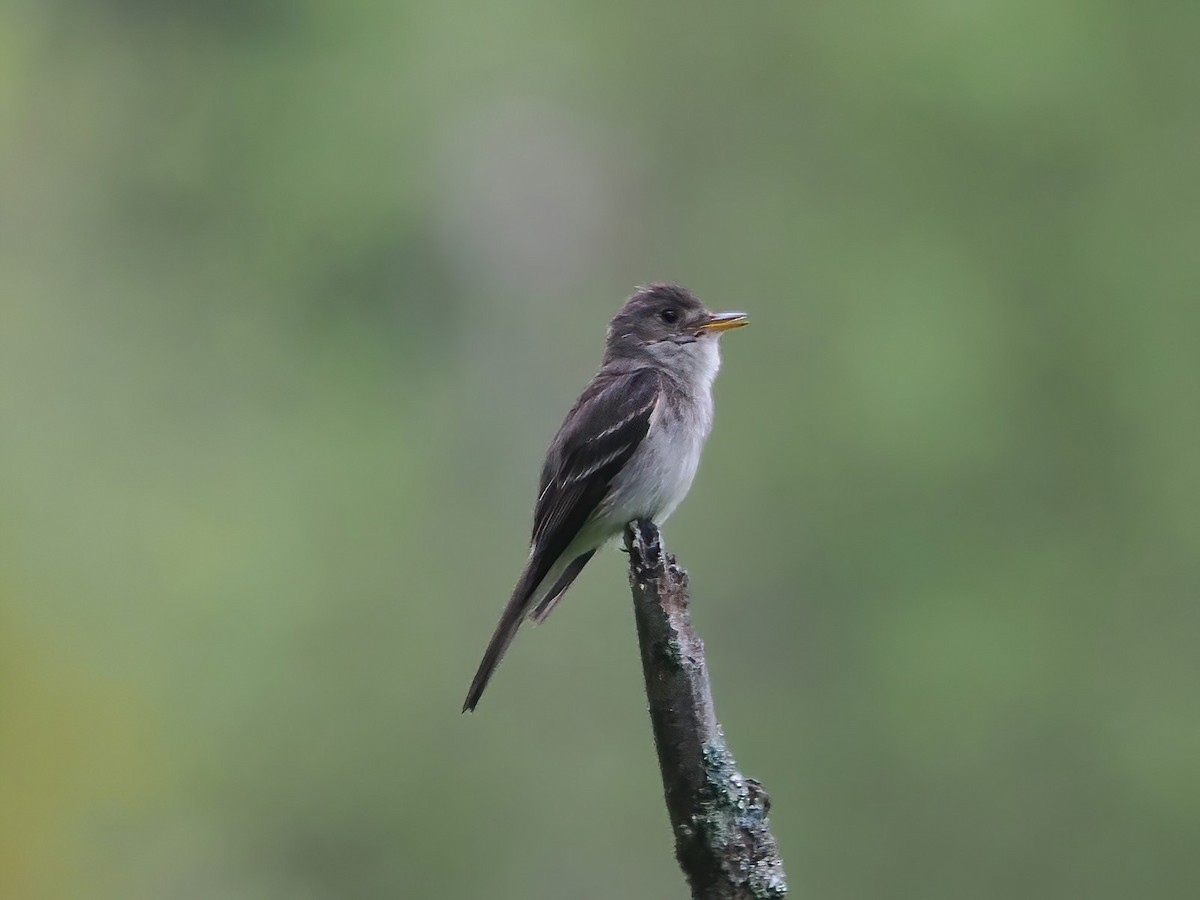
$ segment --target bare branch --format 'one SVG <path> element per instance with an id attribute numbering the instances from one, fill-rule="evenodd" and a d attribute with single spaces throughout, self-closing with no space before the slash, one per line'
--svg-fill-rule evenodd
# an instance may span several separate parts
<path id="1" fill-rule="evenodd" d="M 625 542 L 630 554 L 630 577 L 650 715 L 664 784 L 666 803 L 676 841 L 676 856 L 697 900 L 761 900 L 785 897 L 787 889 L 782 862 L 767 819 L 769 799 L 759 783 L 740 774 L 715 716 L 702 642 L 691 628 L 687 575 L 664 550 L 659 531 L 652 522 L 639 521 L 626 528 Z"/>

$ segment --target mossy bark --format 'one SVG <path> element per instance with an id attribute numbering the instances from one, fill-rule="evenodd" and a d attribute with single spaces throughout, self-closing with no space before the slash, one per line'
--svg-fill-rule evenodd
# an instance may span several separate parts
<path id="1" fill-rule="evenodd" d="M 675 836 L 677 858 L 697 900 L 761 900 L 785 897 L 787 890 L 783 866 L 768 821 L 769 799 L 759 783 L 742 775 L 728 749 L 714 710 L 702 642 L 691 627 L 687 575 L 664 549 L 658 529 L 651 521 L 632 522 L 624 535 L 630 558 L 630 577 L 649 708 L 670 820 Z"/>

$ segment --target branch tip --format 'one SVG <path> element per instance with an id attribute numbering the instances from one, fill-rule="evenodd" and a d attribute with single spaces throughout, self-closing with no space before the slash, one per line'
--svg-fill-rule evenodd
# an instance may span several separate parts
<path id="1" fill-rule="evenodd" d="M 644 520 L 629 523 L 624 537 L 630 558 L 630 579 L 649 709 L 669 816 L 675 836 L 677 858 L 695 897 L 711 900 L 779 900 L 787 891 L 783 866 L 767 818 L 771 802 L 759 782 L 743 776 L 727 746 L 714 711 L 703 646 L 690 624 L 687 574 L 666 551 L 655 523 Z"/>

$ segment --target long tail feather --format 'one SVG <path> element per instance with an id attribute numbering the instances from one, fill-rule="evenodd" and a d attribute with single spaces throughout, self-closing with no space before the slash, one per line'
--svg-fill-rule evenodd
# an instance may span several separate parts
<path id="1" fill-rule="evenodd" d="M 556 582 L 528 615 L 530 620 L 539 625 L 544 621 L 557 605 L 567 590 L 593 556 L 596 551 L 592 550 L 576 558 L 570 562 Z"/>
<path id="2" fill-rule="evenodd" d="M 540 554 L 534 554 L 530 558 L 510 598 L 490 639 L 468 692 L 462 712 L 473 711 L 489 681 L 515 636 L 528 610 L 532 596 L 540 583 L 546 577 L 549 566 L 541 559 Z"/>

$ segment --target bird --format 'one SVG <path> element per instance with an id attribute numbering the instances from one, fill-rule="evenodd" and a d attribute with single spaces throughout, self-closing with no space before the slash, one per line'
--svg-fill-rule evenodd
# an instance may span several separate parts
<path id="1" fill-rule="evenodd" d="M 601 366 L 567 415 L 547 450 L 541 473 L 528 558 L 491 637 L 465 699 L 462 712 L 472 711 L 524 620 L 542 623 L 597 551 L 623 533 L 629 522 L 642 519 L 661 525 L 685 497 L 691 485 L 713 421 L 712 385 L 720 367 L 719 338 L 723 332 L 746 325 L 749 317 L 743 312 L 711 313 L 692 292 L 674 283 L 655 283 L 636 289 L 609 323 Z"/>

